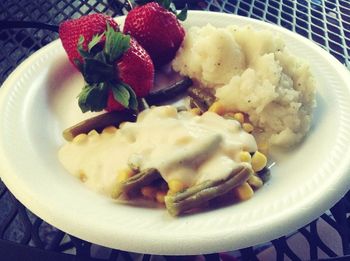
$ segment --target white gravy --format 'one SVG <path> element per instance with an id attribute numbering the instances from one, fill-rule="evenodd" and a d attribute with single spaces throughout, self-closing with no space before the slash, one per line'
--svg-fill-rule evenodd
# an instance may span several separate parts
<path id="1" fill-rule="evenodd" d="M 65 144 L 59 151 L 59 159 L 69 173 L 82 179 L 86 185 L 95 190 L 110 196 L 117 181 L 118 173 L 128 167 L 128 161 L 137 159 L 141 169 L 150 168 L 157 168 L 165 180 L 177 179 L 190 186 L 209 180 L 224 178 L 240 163 L 239 154 L 242 150 L 252 152 L 256 151 L 257 147 L 254 137 L 242 130 L 238 121 L 224 119 L 215 113 L 207 112 L 200 116 L 196 116 L 190 112 L 178 112 L 174 106 L 163 106 L 151 108 L 142 112 L 135 123 L 125 122 L 115 133 L 90 134 L 82 141 L 74 140 Z"/>

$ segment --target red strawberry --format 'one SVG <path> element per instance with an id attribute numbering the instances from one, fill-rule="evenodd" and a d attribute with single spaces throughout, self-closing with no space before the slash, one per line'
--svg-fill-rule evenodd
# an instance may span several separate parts
<path id="1" fill-rule="evenodd" d="M 85 80 L 86 84 L 79 95 L 79 106 L 83 112 L 89 111 L 112 110 L 119 110 L 125 108 L 137 109 L 137 97 L 142 97 L 146 96 L 153 85 L 154 73 L 154 67 L 151 58 L 147 53 L 137 42 L 129 36 L 123 34 L 112 28 L 109 24 L 109 19 L 105 18 L 105 29 L 99 34 L 91 34 L 86 26 L 90 27 L 93 24 L 86 19 L 81 18 L 76 21 L 85 21 L 82 23 L 71 22 L 61 26 L 62 37 L 62 43 L 65 48 L 70 59 L 74 61 L 83 75 Z M 69 33 L 77 39 L 74 46 L 77 50 L 73 52 L 73 41 L 68 37 Z M 92 21 L 97 21 L 94 17 Z M 79 23 L 81 27 L 76 27 Z M 91 38 L 89 42 L 85 40 Z M 101 23 L 98 27 L 102 28 Z M 79 36 L 81 32 L 85 33 Z"/>
<path id="2" fill-rule="evenodd" d="M 117 64 L 117 69 L 119 73 L 119 78 L 125 83 L 132 87 L 137 97 L 144 97 L 148 94 L 150 90 L 153 85 L 154 75 L 154 67 L 151 59 L 148 53 L 139 45 L 137 41 L 131 38 L 130 43 L 130 48 L 124 53 L 122 58 Z M 124 108 L 121 104 L 114 99 L 112 91 L 111 93 L 110 91 L 108 99 L 107 108 L 108 111 L 117 110 Z"/>
<path id="3" fill-rule="evenodd" d="M 129 12 L 126 18 L 124 26 L 124 33 L 130 34 L 133 37 L 141 44 L 150 55 L 155 66 L 158 67 L 170 62 L 175 56 L 185 36 L 185 31 L 178 20 L 176 15 L 154 1 L 145 5 L 137 7 Z M 179 14 L 184 19 L 186 15 L 184 11 Z M 174 12 L 174 7 L 167 2 L 170 9 Z"/>
<path id="4" fill-rule="evenodd" d="M 77 46 L 78 41 L 81 35 L 85 40 L 83 44 L 84 51 L 88 49 L 88 43 L 92 40 L 93 36 L 103 33 L 106 30 L 107 22 L 109 23 L 111 27 L 119 31 L 118 24 L 114 21 L 112 17 L 101 14 L 90 14 L 92 15 L 83 16 L 77 19 L 67 20 L 60 24 L 59 29 L 59 36 L 62 42 L 63 46 L 67 53 L 70 61 L 77 67 L 76 60 L 78 60 L 81 64 L 82 58 L 78 51 Z"/>

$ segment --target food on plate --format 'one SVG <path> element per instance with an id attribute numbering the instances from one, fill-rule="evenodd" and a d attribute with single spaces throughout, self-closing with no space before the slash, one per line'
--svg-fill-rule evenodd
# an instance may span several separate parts
<path id="1" fill-rule="evenodd" d="M 264 183 L 258 174 L 266 168 L 267 160 L 266 156 L 257 150 L 257 146 L 253 136 L 245 131 L 237 120 L 231 119 L 225 119 L 217 114 L 209 111 L 199 116 L 192 111 L 179 111 L 173 106 L 158 106 L 142 111 L 138 116 L 136 122 L 124 122 L 118 128 L 109 126 L 100 133 L 94 130 L 86 134 L 79 134 L 72 141 L 65 144 L 59 151 L 59 159 L 68 172 L 77 177 L 92 189 L 111 197 L 130 202 L 139 198 L 149 199 L 165 204 L 169 212 L 174 216 L 193 211 L 214 199 L 229 193 L 236 200 L 248 199 Z"/>
<path id="2" fill-rule="evenodd" d="M 173 99 L 184 94 L 193 84 L 192 80 L 188 77 L 185 77 L 180 80 L 177 81 L 171 85 L 167 87 L 162 88 L 157 91 L 150 92 L 150 94 L 144 98 L 149 105 L 158 105 Z"/>
<path id="3" fill-rule="evenodd" d="M 315 103 L 315 82 L 308 64 L 303 60 L 293 55 L 288 49 L 280 36 L 271 31 L 254 29 L 250 26 L 239 27 L 234 25 L 223 28 L 217 28 L 209 24 L 207 26 L 189 28 L 183 43 L 172 63 L 174 69 L 196 81 L 196 86 L 213 94 L 215 98 L 216 105 L 221 114 L 238 112 L 242 112 L 247 120 L 254 126 L 254 135 L 260 144 L 274 145 L 284 147 L 289 147 L 301 141 L 310 128 L 312 113 Z M 205 106 L 210 106 L 213 100 Z"/>
<path id="4" fill-rule="evenodd" d="M 164 205 L 172 216 L 176 216 L 201 210 L 207 207 L 249 199 L 268 180 L 270 173 L 267 156 L 270 145 L 289 147 L 301 141 L 309 129 L 315 100 L 315 83 L 308 64 L 290 53 L 280 36 L 270 31 L 259 31 L 248 26 L 242 27 L 232 26 L 217 28 L 210 26 L 188 28 L 186 32 L 177 18 L 186 18 L 186 9 L 178 14 L 169 0 L 161 3 L 149 3 L 134 9 L 126 16 L 123 35 L 116 23 L 105 15 L 93 15 L 65 22 L 60 27 L 60 36 L 69 58 L 84 76 L 86 84 L 79 96 L 79 105 L 82 112 L 106 110 L 110 112 L 83 121 L 65 130 L 63 135 L 67 142 L 59 151 L 59 159 L 68 172 L 77 177 L 90 188 L 122 203 L 153 202 Z M 180 74 L 184 77 L 167 88 L 155 88 L 155 67 L 157 75 L 165 74 L 169 77 L 176 73 L 176 80 Z"/>
<path id="5" fill-rule="evenodd" d="M 124 27 L 124 33 L 130 34 L 133 37 L 143 46 L 150 55 L 156 67 L 159 67 L 168 63 L 173 59 L 185 36 L 185 31 L 178 19 L 185 20 L 187 9 L 185 9 L 178 14 L 173 4 L 169 1 L 165 1 L 151 2 L 138 7 L 130 11 L 126 17 Z"/>
<path id="6" fill-rule="evenodd" d="M 80 70 L 84 77 L 86 84 L 79 95 L 79 105 L 82 112 L 91 111 L 100 111 L 104 109 L 108 111 L 119 110 L 126 108 L 137 110 L 137 97 L 143 97 L 148 94 L 153 85 L 154 79 L 154 68 L 153 63 L 149 55 L 138 42 L 131 37 L 120 32 L 116 23 L 109 17 L 102 15 L 93 14 L 76 19 L 63 22 L 60 26 L 59 34 L 63 45 L 72 63 Z"/>
<path id="7" fill-rule="evenodd" d="M 78 123 L 68 128 L 63 131 L 63 136 L 67 141 L 71 141 L 80 134 L 84 134 L 89 132 L 93 130 L 100 132 L 107 126 L 117 126 L 121 123 L 127 121 L 136 121 L 136 116 L 134 112 L 129 110 L 124 110 L 122 111 L 112 111 L 107 113 L 101 114 Z"/>
<path id="8" fill-rule="evenodd" d="M 71 141 L 76 136 L 82 133 L 87 133 L 90 131 L 95 130 L 100 133 L 104 128 L 104 127 L 113 125 L 117 126 L 121 123 L 125 121 L 136 121 L 136 112 L 132 110 L 123 110 L 121 111 L 112 111 L 102 114 L 96 116 L 82 121 L 68 128 L 63 131 L 63 136 L 67 141 Z M 192 79 L 185 77 L 172 85 L 166 88 L 155 91 L 149 94 L 143 102 L 139 104 L 139 111 L 149 107 L 149 105 L 154 105 L 161 104 L 169 100 L 173 100 L 175 96 L 176 97 L 183 94 L 192 84 Z"/>
<path id="9" fill-rule="evenodd" d="M 248 166 L 241 165 L 232 170 L 231 173 L 224 178 L 220 179 L 209 179 L 203 182 L 190 187 L 184 190 L 174 194 L 170 193 L 165 198 L 165 203 L 169 213 L 175 216 L 192 209 L 200 207 L 202 204 L 214 199 L 219 196 L 223 195 L 232 191 L 232 194 L 237 193 L 241 200 L 245 200 L 250 198 L 254 193 L 251 187 L 247 182 L 252 175 L 251 170 Z M 244 191 L 240 197 L 238 193 L 241 189 L 245 190 L 246 186 L 249 191 L 248 192 Z M 257 178 L 261 183 L 261 187 L 262 185 L 261 179 Z"/>
<path id="10" fill-rule="evenodd" d="M 63 22 L 59 25 L 59 37 L 71 63 L 78 69 L 80 65 L 83 61 L 83 58 L 80 53 L 78 49 L 78 43 L 81 36 L 83 36 L 85 41 L 82 44 L 84 50 L 88 50 L 88 43 L 90 43 L 95 36 L 104 33 L 107 27 L 107 23 L 115 30 L 119 31 L 119 27 L 112 17 L 102 14 L 90 14 L 92 15 L 83 16 L 78 19 L 67 20 Z M 103 43 L 103 39 L 101 39 L 101 44 Z"/>

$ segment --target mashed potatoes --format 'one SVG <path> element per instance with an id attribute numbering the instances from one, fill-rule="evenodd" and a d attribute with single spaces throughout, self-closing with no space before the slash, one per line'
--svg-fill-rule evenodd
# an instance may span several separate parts
<path id="1" fill-rule="evenodd" d="M 259 142 L 267 142 L 271 145 L 276 145 L 288 147 L 298 143 L 305 135 L 310 127 L 312 112 L 315 102 L 315 83 L 308 64 L 291 54 L 285 46 L 283 39 L 278 35 L 272 32 L 255 30 L 248 26 L 244 27 L 231 26 L 224 28 L 218 28 L 208 25 L 202 28 L 193 27 L 188 30 L 186 37 L 172 65 L 175 70 L 198 81 L 202 87 L 215 89 L 215 95 L 218 101 L 229 111 L 240 111 L 246 113 L 257 131 L 254 133 Z"/>

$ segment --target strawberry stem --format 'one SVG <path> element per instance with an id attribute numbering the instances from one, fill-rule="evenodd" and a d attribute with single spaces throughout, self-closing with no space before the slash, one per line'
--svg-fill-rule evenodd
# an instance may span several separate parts
<path id="1" fill-rule="evenodd" d="M 116 61 L 121 57 L 123 53 L 129 49 L 130 45 L 130 37 L 129 35 L 125 35 L 120 32 L 116 32 L 107 22 L 106 39 L 106 41 L 104 49 L 104 51 L 106 58 L 110 63 L 114 63 Z"/>
<path id="2" fill-rule="evenodd" d="M 137 100 L 136 96 L 134 92 L 129 85 L 126 84 L 122 82 L 118 82 L 120 83 L 115 83 L 109 86 L 112 91 L 114 99 L 120 103 L 125 107 L 127 107 L 134 110 L 137 110 Z"/>
<path id="3" fill-rule="evenodd" d="M 103 62 L 97 59 L 91 58 L 85 58 L 83 65 L 83 69 L 82 73 L 86 82 L 89 84 L 99 83 L 107 81 L 114 80 L 116 77 L 115 69 L 114 66 Z"/>
<path id="4" fill-rule="evenodd" d="M 85 85 L 78 97 L 78 103 L 83 113 L 89 111 L 101 111 L 107 106 L 108 90 L 105 83 L 99 83 L 97 84 L 89 85 Z"/>
<path id="5" fill-rule="evenodd" d="M 175 5 L 172 1 L 173 0 L 136 0 L 135 2 L 139 5 L 144 5 L 151 2 L 155 2 L 162 6 L 164 8 L 172 13 L 176 16 L 178 20 L 183 21 L 185 21 L 187 17 L 188 6 L 187 3 L 185 5 L 183 9 L 178 12 Z"/>
<path id="6" fill-rule="evenodd" d="M 86 51 L 83 46 L 85 40 L 83 36 L 80 36 L 77 46 L 79 52 L 82 57 L 83 62 L 77 60 L 76 62 L 80 70 L 84 77 L 86 84 L 82 90 L 78 97 L 78 102 L 80 107 L 83 112 L 90 111 L 100 111 L 106 108 L 107 104 L 109 90 L 112 91 L 114 99 L 123 105 L 124 107 L 136 110 L 138 105 L 136 95 L 131 87 L 119 79 L 118 73 L 117 62 L 130 47 L 130 36 L 117 31 L 110 26 L 108 22 L 106 31 L 99 35 L 95 35 L 89 43 Z M 103 38 L 104 35 L 106 39 L 103 48 L 96 48 Z"/>
<path id="7" fill-rule="evenodd" d="M 100 43 L 101 40 L 104 35 L 104 33 L 103 33 L 99 35 L 98 34 L 93 36 L 92 40 L 88 43 L 88 52 L 92 52 L 91 51 L 96 45 Z"/>

